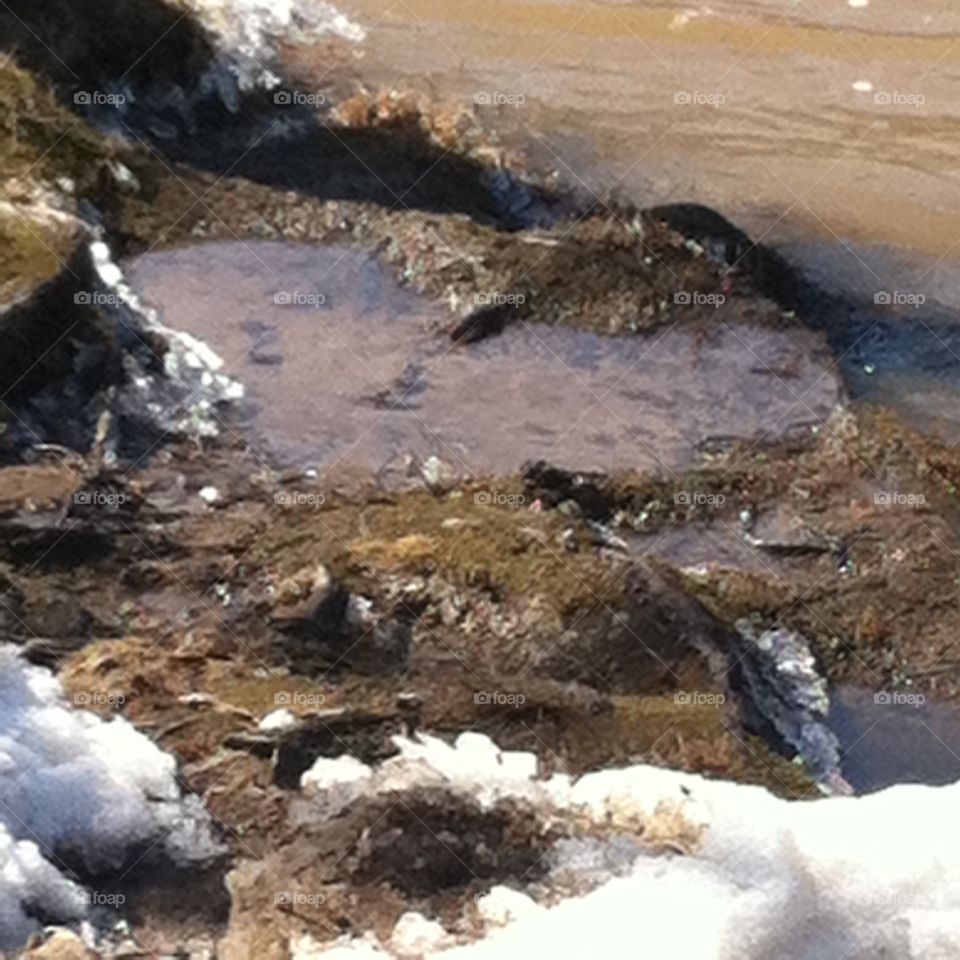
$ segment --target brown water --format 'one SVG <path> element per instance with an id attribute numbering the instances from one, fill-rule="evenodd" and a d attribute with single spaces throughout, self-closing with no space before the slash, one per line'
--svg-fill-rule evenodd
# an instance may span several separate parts
<path id="1" fill-rule="evenodd" d="M 407 290 L 399 288 L 376 261 L 354 249 L 262 242 L 208 244 L 144 256 L 132 269 L 130 281 L 169 323 L 205 340 L 226 360 L 226 370 L 246 384 L 250 409 L 245 434 L 275 462 L 393 480 L 411 473 L 428 457 L 437 456 L 458 475 L 510 474 L 539 457 L 569 468 L 677 470 L 697 460 L 699 446 L 712 438 L 778 436 L 825 420 L 839 396 L 837 373 L 818 336 L 805 330 L 778 331 L 711 320 L 711 330 L 687 328 L 620 340 L 584 332 L 518 325 L 501 336 L 469 347 L 456 347 L 436 332 L 440 315 Z M 770 370 L 790 370 L 790 377 L 772 376 Z"/>
<path id="2" fill-rule="evenodd" d="M 502 94 L 503 103 L 480 108 L 509 142 L 532 144 L 531 153 L 557 170 L 560 181 L 597 191 L 612 187 L 638 202 L 698 201 L 714 206 L 758 237 L 789 250 L 806 266 L 825 269 L 833 281 L 869 292 L 894 287 L 956 304 L 960 228 L 960 8 L 946 0 L 873 0 L 860 9 L 839 0 L 721 0 L 708 5 L 694 2 L 613 0 L 342 0 L 339 7 L 369 28 L 362 59 L 362 75 L 388 85 L 429 87 L 441 99 L 472 103 L 476 94 Z"/>

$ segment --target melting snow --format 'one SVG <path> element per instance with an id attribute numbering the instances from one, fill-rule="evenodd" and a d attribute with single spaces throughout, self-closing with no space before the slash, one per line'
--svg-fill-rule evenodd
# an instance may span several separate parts
<path id="1" fill-rule="evenodd" d="M 455 942 L 409 915 L 385 944 L 368 935 L 321 946 L 307 937 L 292 944 L 296 960 L 422 956 L 456 960 L 481 960 L 546 955 L 553 959 L 601 956 L 607 960 L 670 957 L 674 960 L 947 960 L 960 954 L 960 833 L 954 827 L 960 784 L 944 787 L 901 785 L 872 795 L 790 803 L 764 790 L 643 765 L 600 771 L 574 782 L 563 776 L 534 780 L 535 760 L 500 753 L 488 738 L 468 733 L 451 746 L 435 738 L 396 739 L 401 754 L 362 774 L 356 762 L 323 761 L 303 776 L 305 789 L 332 810 L 359 794 L 407 789 L 415 785 L 441 786 L 489 805 L 510 796 L 531 803 L 537 812 L 577 811 L 599 823 L 629 823 L 628 811 L 649 831 L 668 809 L 677 821 L 701 828 L 700 841 L 685 855 L 654 855 L 642 846 L 588 892 L 549 906 L 538 904 L 526 892 L 497 886 L 479 900 L 478 911 L 487 929 L 481 940 Z M 594 876 L 598 858 L 587 858 Z M 579 861 L 567 857 L 567 872 Z"/>
<path id="2" fill-rule="evenodd" d="M 194 799 L 183 800 L 175 778 L 175 760 L 120 717 L 106 722 L 89 712 L 71 707 L 64 699 L 60 685 L 49 671 L 26 664 L 12 646 L 0 646 L 0 950 L 21 945 L 29 934 L 40 929 L 34 914 L 65 921 L 83 919 L 89 898 L 81 888 L 63 875 L 57 854 L 75 856 L 91 872 L 121 867 L 133 847 L 159 841 L 174 856 L 201 859 L 218 851 L 208 833 L 208 820 Z"/>

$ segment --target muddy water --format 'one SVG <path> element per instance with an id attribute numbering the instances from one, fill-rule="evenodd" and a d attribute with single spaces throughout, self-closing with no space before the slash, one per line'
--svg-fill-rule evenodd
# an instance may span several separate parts
<path id="1" fill-rule="evenodd" d="M 557 170 L 562 181 L 595 191 L 613 187 L 638 202 L 697 201 L 714 206 L 769 243 L 786 246 L 803 265 L 824 268 L 850 286 L 876 291 L 890 284 L 957 302 L 956 268 L 960 254 L 960 122 L 960 10 L 947 0 L 874 0 L 854 8 L 842 0 L 722 0 L 708 5 L 677 0 L 411 0 L 385 5 L 376 0 L 342 0 L 341 8 L 368 27 L 362 71 L 385 82 L 426 86 L 439 96 L 472 103 L 478 93 L 501 103 L 483 108 L 508 140 L 532 144 L 531 153 Z"/>
<path id="2" fill-rule="evenodd" d="M 843 774 L 858 792 L 869 792 L 897 783 L 948 784 L 960 780 L 960 712 L 952 705 L 930 701 L 918 704 L 902 694 L 899 703 L 889 696 L 885 702 L 877 702 L 874 693 L 856 688 L 842 687 L 831 693 L 830 725 L 839 738 L 843 755 Z"/>
<path id="3" fill-rule="evenodd" d="M 436 329 L 443 317 L 393 281 L 374 260 L 356 250 L 262 242 L 214 244 L 150 254 L 131 267 L 130 282 L 174 325 L 206 340 L 247 387 L 249 404 L 243 429 L 274 462 L 397 480 L 434 455 L 461 476 L 514 473 L 527 460 L 542 458 L 570 468 L 677 470 L 695 460 L 699 445 L 712 438 L 776 436 L 823 420 L 836 402 L 839 387 L 830 359 L 813 333 L 755 328 L 674 329 L 645 338 L 615 339 L 582 332 L 521 325 L 478 345 L 454 348 Z M 790 378 L 770 377 L 769 369 L 790 369 Z"/>

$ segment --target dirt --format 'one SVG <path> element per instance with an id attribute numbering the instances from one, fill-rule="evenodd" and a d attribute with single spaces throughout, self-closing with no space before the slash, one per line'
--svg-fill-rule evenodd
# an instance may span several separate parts
<path id="1" fill-rule="evenodd" d="M 35 659 L 56 666 L 69 694 L 92 704 L 104 692 L 139 727 L 179 758 L 184 785 L 199 794 L 232 838 L 237 872 L 230 923 L 204 920 L 199 929 L 235 937 L 255 915 L 259 939 L 282 950 L 292 929 L 325 939 L 347 930 L 386 929 L 413 904 L 441 913 L 455 906 L 436 869 L 410 875 L 405 865 L 431 856 L 431 834 L 383 818 L 384 809 L 355 815 L 378 826 L 368 843 L 395 846 L 391 831 L 401 830 L 410 850 L 397 860 L 358 857 L 355 874 L 329 873 L 317 850 L 329 850 L 329 865 L 355 842 L 346 823 L 324 839 L 292 820 L 299 776 L 316 758 L 349 752 L 370 763 L 392 754 L 391 735 L 421 729 L 454 735 L 468 728 L 490 733 L 506 748 L 534 750 L 547 771 L 577 773 L 611 764 L 643 760 L 767 784 L 785 795 L 809 795 L 811 784 L 801 771 L 741 728 L 735 707 L 683 703 L 679 691 L 727 691 L 716 664 L 693 644 L 724 630 L 667 575 L 627 560 L 605 558 L 581 523 L 551 510 L 509 510 L 476 502 L 470 488 L 439 496 L 425 492 L 358 500 L 333 497 L 319 509 L 277 504 L 275 492 L 293 488 L 262 479 L 260 467 L 227 450 L 203 456 L 185 449 L 127 479 L 119 475 L 75 477 L 57 467 L 19 467 L 0 472 L 0 483 L 9 497 L 2 522 L 11 591 L 4 596 L 12 637 Z M 409 665 L 385 675 L 324 646 L 337 633 L 334 620 L 314 619 L 314 631 L 298 638 L 285 630 L 292 604 L 307 598 L 320 563 L 350 596 L 366 598 L 376 622 L 389 628 L 405 618 L 410 630 Z M 197 933 L 198 920 L 150 909 L 148 898 L 134 897 L 137 939 L 151 945 Z M 74 482 L 87 490 L 126 491 L 126 511 L 84 510 L 71 495 Z M 302 726 L 292 734 L 269 739 L 256 730 L 257 720 L 282 704 L 302 718 Z M 274 895 L 292 890 L 325 894 L 326 908 L 286 912 Z M 459 813 L 449 827 L 459 837 L 502 830 L 495 820 Z M 213 479 L 234 493 L 217 508 L 204 506 L 196 490 Z M 491 863 L 492 877 L 522 875 L 544 849 L 539 845 L 511 866 Z M 407 797 L 405 802 L 423 822 L 450 815 Z M 165 481 L 182 470 L 179 499 L 172 499 Z M 311 851 L 307 875 L 288 851 Z M 250 869 L 261 877 L 248 892 L 243 878 Z M 507 856 L 499 840 L 486 846 Z M 478 892 L 473 881 L 458 897 Z"/>
<path id="2" fill-rule="evenodd" d="M 555 835 L 517 808 L 490 812 L 425 791 L 398 804 L 366 801 L 333 822 L 312 819 L 298 780 L 316 759 L 349 753 L 370 764 L 393 755 L 396 734 L 488 732 L 502 748 L 534 751 L 545 774 L 646 762 L 762 785 L 785 797 L 812 798 L 818 786 L 782 745 L 753 728 L 737 687 L 732 638 L 738 620 L 802 632 L 829 682 L 871 692 L 912 690 L 948 703 L 957 699 L 958 453 L 886 411 L 848 401 L 819 318 L 796 312 L 802 278 L 719 216 L 698 206 L 587 205 L 521 166 L 466 113 L 401 92 L 346 96 L 329 117 L 315 118 L 296 163 L 280 165 L 290 148 L 270 142 L 227 174 L 238 146 L 270 108 L 260 100 L 210 138 L 121 144 L 93 132 L 63 108 L 78 83 L 107 76 L 116 49 L 69 80 L 53 60 L 69 51 L 49 29 L 30 41 L 16 27 L 24 69 L 0 63 L 0 164 L 54 196 L 68 214 L 92 202 L 128 274 L 174 325 L 209 340 L 248 384 L 247 410 L 223 411 L 219 437 L 152 436 L 139 457 L 121 456 L 103 440 L 69 449 L 50 434 L 19 432 L 0 471 L 0 626 L 31 660 L 56 669 L 69 694 L 106 715 L 117 709 L 177 758 L 184 787 L 200 796 L 228 837 L 231 871 L 225 896 L 221 878 L 136 877 L 128 917 L 138 941 L 159 952 L 185 942 L 219 943 L 223 957 L 288 957 L 291 938 L 387 930 L 406 909 L 461 922 L 474 894 L 495 882 L 530 882 Z M 130 356 L 101 311 L 73 312 L 75 286 L 93 280 L 85 250 L 66 276 L 0 208 L 0 242 L 11 247 L 9 284 L 27 283 L 20 313 L 0 316 L 15 334 L 0 398 L 17 421 L 38 395 L 58 397 L 52 413 L 107 411 Z M 188 19 L 172 33 L 187 77 L 211 53 Z M 329 296 L 309 312 L 273 302 L 278 292 Z M 262 731 L 258 721 L 281 706 L 298 718 L 292 730 Z M 184 76 L 152 74 L 149 57 L 136 83 L 171 84 Z M 382 169 L 402 156 L 379 187 L 364 166 Z M 416 364 L 443 358 L 424 383 Z M 444 156 L 435 179 L 415 185 Z"/>

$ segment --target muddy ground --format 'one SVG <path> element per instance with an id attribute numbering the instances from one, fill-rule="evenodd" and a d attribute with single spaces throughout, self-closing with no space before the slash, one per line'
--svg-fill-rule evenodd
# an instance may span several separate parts
<path id="1" fill-rule="evenodd" d="M 571 475 L 539 464 L 510 476 L 455 479 L 413 469 L 404 489 L 383 489 L 370 478 L 332 486 L 323 475 L 276 468 L 227 425 L 215 439 L 160 434 L 136 457 L 107 457 L 97 427 L 112 384 L 124 382 L 124 346 L 97 309 L 80 311 L 73 294 L 93 282 L 83 219 L 92 203 L 117 256 L 212 239 L 264 239 L 359 245 L 443 311 L 437 342 L 495 337 L 512 324 L 550 324 L 630 337 L 677 323 L 798 325 L 798 277 L 732 227 L 699 207 L 638 211 L 551 193 L 547 173 L 511 167 L 473 117 L 396 92 L 359 92 L 345 68 L 342 99 L 296 147 L 266 137 L 263 147 L 239 148 L 272 114 L 260 101 L 215 137 L 159 144 L 137 126 L 125 139 L 105 137 L 63 105 L 74 85 L 23 37 L 13 59 L 0 62 L 0 161 L 7 190 L 0 211 L 4 346 L 0 424 L 8 427 L 0 480 L 0 625 L 32 661 L 53 667 L 77 702 L 106 714 L 117 709 L 179 759 L 184 786 L 202 797 L 230 842 L 230 864 L 211 876 L 138 881 L 125 915 L 145 954 L 222 940 L 220 956 L 286 957 L 291 938 L 388 929 L 411 906 L 445 917 L 491 882 L 529 877 L 550 838 L 530 835 L 523 817 L 493 819 L 419 795 L 400 811 L 363 807 L 331 826 L 298 819 L 299 777 L 315 759 L 349 753 L 369 763 L 391 755 L 396 732 L 482 730 L 505 748 L 534 751 L 546 770 L 572 773 L 640 760 L 765 785 L 784 796 L 814 797 L 817 786 L 784 748 L 745 722 L 733 638 L 737 620 L 793 629 L 807 637 L 826 678 L 878 691 L 904 687 L 955 700 L 960 454 L 876 409 L 845 403 L 825 422 L 794 437 L 712 437 L 690 471 Z M 23 409 L 52 386 L 82 408 L 88 443 L 69 447 L 15 428 Z M 262 732 L 258 721 L 281 706 L 301 719 L 291 730 Z M 305 911 L 276 900 L 276 891 L 324 891 Z M 452 854 L 430 846 L 442 832 L 467 838 Z M 189 82 L 144 66 L 138 83 Z M 514 294 L 510 305 L 487 307 L 480 295 Z M 496 853 L 483 863 L 470 859 L 480 847 Z M 208 55 L 196 36 L 184 49 Z M 714 302 L 688 305 L 690 291 Z M 160 363 L 163 342 L 148 344 Z"/>

